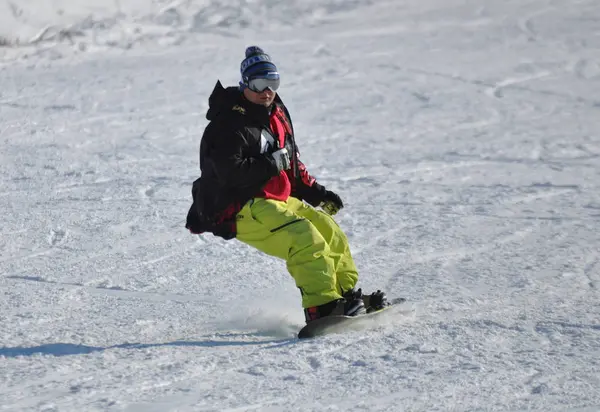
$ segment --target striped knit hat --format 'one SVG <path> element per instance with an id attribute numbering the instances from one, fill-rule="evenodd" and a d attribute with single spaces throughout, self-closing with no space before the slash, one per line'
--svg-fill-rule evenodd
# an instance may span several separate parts
<path id="1" fill-rule="evenodd" d="M 249 46 L 245 52 L 245 59 L 241 62 L 240 71 L 242 79 L 241 83 L 247 86 L 249 81 L 253 78 L 260 78 L 269 74 L 279 74 L 275 65 L 271 60 L 270 56 L 263 51 L 259 46 Z"/>

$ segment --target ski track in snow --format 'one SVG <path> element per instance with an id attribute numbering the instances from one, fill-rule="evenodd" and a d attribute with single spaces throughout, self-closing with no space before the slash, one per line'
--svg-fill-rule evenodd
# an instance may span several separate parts
<path id="1" fill-rule="evenodd" d="M 420 2 L 364 1 L 149 2 L 145 0 L 55 2 L 0 2 L 0 52 L 0 206 L 4 215 L 0 235 L 0 411 L 327 411 L 331 410 L 406 411 L 595 411 L 600 409 L 600 144 L 598 120 L 600 80 L 600 13 L 594 0 L 579 0 L 569 7 L 551 0 L 491 2 L 425 0 Z M 228 85 L 236 84 L 244 46 L 257 43 L 270 53 L 283 75 L 281 94 L 292 112 L 303 161 L 321 183 L 341 194 L 346 206 L 336 219 L 348 236 L 365 291 L 382 288 L 392 297 L 405 296 L 410 302 L 369 330 L 300 341 L 294 337 L 304 322 L 298 294 L 284 264 L 235 241 L 188 234 L 183 227 L 190 200 L 191 182 L 198 176 L 197 153 L 209 94 L 217 79 Z"/>

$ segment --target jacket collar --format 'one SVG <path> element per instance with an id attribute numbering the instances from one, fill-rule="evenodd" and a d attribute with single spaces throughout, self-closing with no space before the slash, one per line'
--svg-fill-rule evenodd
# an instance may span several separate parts
<path id="1" fill-rule="evenodd" d="M 232 111 L 236 111 L 249 117 L 262 125 L 268 125 L 270 115 L 275 106 L 285 107 L 279 95 L 276 95 L 273 105 L 269 107 L 254 104 L 246 99 L 238 87 L 230 87 L 224 88 L 218 80 L 209 99 L 209 108 L 205 117 L 210 121 L 214 120 L 221 115 Z"/>

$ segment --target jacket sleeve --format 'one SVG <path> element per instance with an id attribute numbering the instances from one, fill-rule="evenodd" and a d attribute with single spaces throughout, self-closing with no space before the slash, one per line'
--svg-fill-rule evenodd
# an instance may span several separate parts
<path id="1" fill-rule="evenodd" d="M 299 155 L 297 152 L 298 162 L 298 169 L 299 177 L 301 181 L 302 184 L 309 187 L 316 183 L 316 179 L 312 176 L 309 173 L 306 167 L 299 159 Z"/>
<path id="2" fill-rule="evenodd" d="M 211 166 L 220 184 L 232 189 L 254 188 L 267 182 L 270 178 L 278 173 L 278 170 L 272 159 L 262 154 L 252 155 L 249 144 L 241 132 L 237 131 L 224 131 L 229 135 L 225 136 L 219 136 L 214 141 L 214 145 L 211 149 L 210 160 Z"/>
<path id="3" fill-rule="evenodd" d="M 294 183 L 293 185 L 292 196 L 305 201 L 315 207 L 317 207 L 322 202 L 326 192 L 326 188 L 317 183 L 315 178 L 310 175 L 306 167 L 299 159 L 299 153 L 296 151 L 297 169 L 297 177 L 293 178 L 293 172 L 288 171 L 288 176 Z"/>

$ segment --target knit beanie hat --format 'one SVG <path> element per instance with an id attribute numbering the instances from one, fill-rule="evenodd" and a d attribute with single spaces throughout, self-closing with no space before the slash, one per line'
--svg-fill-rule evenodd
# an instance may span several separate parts
<path id="1" fill-rule="evenodd" d="M 241 62 L 240 69 L 243 84 L 247 85 L 252 78 L 260 78 L 268 74 L 272 75 L 274 74 L 279 75 L 277 68 L 271 60 L 270 56 L 263 51 L 259 46 L 249 46 L 245 52 L 245 59 Z"/>

